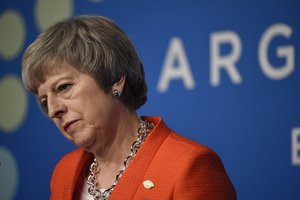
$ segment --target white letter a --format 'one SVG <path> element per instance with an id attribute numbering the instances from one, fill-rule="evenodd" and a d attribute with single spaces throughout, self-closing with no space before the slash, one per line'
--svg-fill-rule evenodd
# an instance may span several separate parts
<path id="1" fill-rule="evenodd" d="M 173 37 L 170 41 L 168 50 L 166 58 L 163 67 L 160 77 L 157 89 L 158 89 L 159 92 L 166 92 L 168 89 L 170 81 L 176 79 L 182 79 L 185 87 L 187 89 L 192 89 L 196 86 L 195 85 L 190 68 L 188 61 L 186 57 L 182 40 L 178 37 Z M 177 60 L 177 65 L 176 63 Z"/>

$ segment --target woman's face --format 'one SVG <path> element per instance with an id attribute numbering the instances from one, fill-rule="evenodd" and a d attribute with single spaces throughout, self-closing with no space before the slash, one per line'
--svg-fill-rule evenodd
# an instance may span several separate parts
<path id="1" fill-rule="evenodd" d="M 97 148 L 95 144 L 99 145 L 108 143 L 114 136 L 117 126 L 116 121 L 117 121 L 119 109 L 121 104 L 117 99 L 112 97 L 111 93 L 106 93 L 100 88 L 96 82 L 90 75 L 80 72 L 73 67 L 67 64 L 62 64 L 52 73 L 46 75 L 45 80 L 38 88 L 38 96 L 42 106 L 47 112 L 49 116 L 65 137 L 77 145 L 86 149 Z M 122 91 L 122 86 L 115 84 L 112 89 L 118 89 Z"/>

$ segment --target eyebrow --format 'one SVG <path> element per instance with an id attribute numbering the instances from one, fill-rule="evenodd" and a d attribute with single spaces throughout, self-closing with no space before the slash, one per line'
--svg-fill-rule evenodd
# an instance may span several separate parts
<path id="1" fill-rule="evenodd" d="M 69 78 L 70 74 L 66 75 L 63 75 L 57 79 L 52 83 L 51 82 L 50 89 L 52 91 L 54 91 L 55 87 L 57 84 L 59 82 L 63 79 Z M 44 95 L 38 96 L 39 101 L 41 102 L 41 99 L 47 96 L 45 93 Z"/>

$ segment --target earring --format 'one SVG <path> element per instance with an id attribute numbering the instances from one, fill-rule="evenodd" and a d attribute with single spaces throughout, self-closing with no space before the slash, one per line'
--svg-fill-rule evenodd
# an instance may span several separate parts
<path id="1" fill-rule="evenodd" d="M 114 90 L 112 94 L 113 97 L 117 98 L 121 96 L 121 92 L 117 90 Z"/>

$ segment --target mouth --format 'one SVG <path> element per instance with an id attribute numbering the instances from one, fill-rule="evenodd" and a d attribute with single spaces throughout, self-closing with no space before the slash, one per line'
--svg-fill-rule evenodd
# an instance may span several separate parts
<path id="1" fill-rule="evenodd" d="M 69 128 L 70 130 L 71 125 L 80 120 L 78 120 L 77 118 L 77 120 L 73 120 L 65 123 L 63 126 L 64 131 L 67 132 L 68 132 Z"/>

